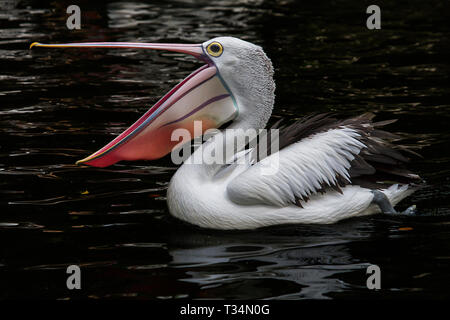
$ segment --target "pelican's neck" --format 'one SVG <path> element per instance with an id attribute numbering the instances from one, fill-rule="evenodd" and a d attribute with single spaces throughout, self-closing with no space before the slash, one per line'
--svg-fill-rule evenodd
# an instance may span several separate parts
<path id="1" fill-rule="evenodd" d="M 273 68 L 270 59 L 266 56 L 262 50 L 256 50 L 253 56 L 254 61 L 246 56 L 242 57 L 243 64 L 240 74 L 242 76 L 237 77 L 234 69 L 221 69 L 222 78 L 226 80 L 228 89 L 233 93 L 238 110 L 238 115 L 228 128 L 207 141 L 191 155 L 191 157 L 183 164 L 182 169 L 206 179 L 212 178 L 224 165 L 224 163 L 213 163 L 191 164 L 197 162 L 194 160 L 204 158 L 218 150 L 233 150 L 238 153 L 245 147 L 245 143 L 236 145 L 235 141 L 242 137 L 248 129 L 252 129 L 257 131 L 265 127 L 271 115 L 274 104 L 275 96 L 275 83 L 273 77 Z M 230 155 L 227 151 L 226 157 L 226 161 L 230 160 L 230 157 L 234 157 L 234 152 Z M 222 138 L 218 139 L 213 138 L 217 136 Z"/>
<path id="2" fill-rule="evenodd" d="M 192 155 L 187 159 L 180 170 L 186 171 L 203 179 L 210 179 L 214 177 L 218 171 L 231 162 L 237 152 L 242 151 L 248 141 L 245 139 L 253 134 L 258 134 L 259 129 L 264 129 L 270 116 L 273 105 L 273 98 L 267 99 L 258 99 L 266 105 L 256 105 L 249 107 L 250 101 L 237 96 L 237 100 L 240 107 L 240 111 L 245 113 L 241 113 L 236 120 L 232 122 L 228 128 L 218 133 L 202 144 L 200 148 L 196 149 Z M 248 112 L 247 108 L 260 111 L 258 112 Z M 222 159 L 224 161 L 213 161 Z"/>

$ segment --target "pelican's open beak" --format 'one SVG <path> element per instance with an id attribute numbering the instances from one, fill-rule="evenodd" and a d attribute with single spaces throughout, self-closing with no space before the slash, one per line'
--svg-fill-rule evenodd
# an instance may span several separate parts
<path id="1" fill-rule="evenodd" d="M 192 139 L 200 135 L 199 130 L 194 130 L 194 121 L 201 121 L 202 125 L 201 135 L 208 129 L 217 128 L 226 122 L 236 117 L 237 113 L 237 107 L 234 97 L 219 74 L 216 67 L 204 52 L 201 44 L 168 44 L 113 42 L 54 44 L 43 44 L 34 42 L 30 47 L 74 48 L 131 48 L 164 50 L 189 54 L 207 63 L 195 71 L 172 89 L 131 126 L 104 147 L 87 157 L 77 162 L 98 167 L 105 167 L 122 160 L 151 160 L 160 158 L 168 154 L 180 141 L 171 139 L 173 130 L 183 128 L 189 131 Z"/>

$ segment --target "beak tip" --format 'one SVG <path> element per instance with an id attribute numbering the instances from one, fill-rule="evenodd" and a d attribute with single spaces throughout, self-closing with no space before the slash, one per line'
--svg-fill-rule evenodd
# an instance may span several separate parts
<path id="1" fill-rule="evenodd" d="M 77 161 L 74 163 L 77 165 L 82 165 L 87 161 L 84 159 L 82 159 Z"/>
<path id="2" fill-rule="evenodd" d="M 31 49 L 35 46 L 39 46 L 41 44 L 38 42 L 34 42 L 30 45 L 29 49 Z"/>

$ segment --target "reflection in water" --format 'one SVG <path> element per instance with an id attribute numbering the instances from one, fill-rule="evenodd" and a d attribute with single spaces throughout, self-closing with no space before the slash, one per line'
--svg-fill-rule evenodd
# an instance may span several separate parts
<path id="1" fill-rule="evenodd" d="M 279 299 L 380 298 L 365 288 L 367 264 L 377 264 L 382 268 L 382 296 L 391 298 L 448 296 L 449 234 L 449 152 L 448 148 L 449 74 L 448 12 L 445 1 L 422 2 L 414 1 L 406 7 L 393 3 L 383 5 L 383 26 L 381 32 L 369 32 L 365 27 L 364 7 L 354 1 L 296 3 L 292 1 L 157 1 L 151 3 L 78 1 L 82 11 L 82 30 L 67 31 L 65 24 L 67 2 L 8 1 L 10 8 L 0 11 L 0 282 L 0 297 L 91 298 L 252 298 Z M 194 59 L 180 54 L 126 50 L 27 50 L 30 42 L 121 41 L 173 42 L 201 42 L 219 35 L 237 36 L 263 46 L 276 67 L 277 99 L 273 120 L 283 116 L 294 119 L 310 112 L 330 111 L 349 116 L 372 110 L 381 119 L 400 118 L 391 130 L 404 132 L 408 143 L 421 145 L 424 158 L 413 160 L 413 169 L 425 177 L 430 186 L 407 200 L 403 205 L 417 204 L 422 216 L 389 218 L 379 216 L 352 220 L 329 226 L 283 226 L 248 232 L 220 232 L 200 230 L 175 220 L 168 215 L 165 199 L 165 190 L 176 167 L 167 158 L 149 163 L 122 163 L 103 169 L 74 166 L 74 162 L 95 151 L 125 129 L 175 84 L 197 67 Z M 71 264 L 83 266 L 84 292 L 66 292 L 64 269 Z"/>
<path id="2" fill-rule="evenodd" d="M 196 248 L 174 250 L 170 252 L 173 258 L 173 264 L 181 268 L 186 268 L 188 277 L 180 280 L 198 284 L 203 288 L 212 288 L 238 281 L 256 279 L 288 281 L 298 284 L 298 288 L 294 292 L 272 297 L 284 299 L 294 298 L 323 299 L 328 292 L 339 292 L 346 288 L 346 284 L 333 277 L 340 273 L 367 268 L 367 264 L 351 264 L 351 257 L 346 251 L 346 247 L 335 243 L 311 245 L 288 248 L 261 248 L 260 244 L 245 243 L 241 245 L 226 246 L 222 245 Z M 215 265 L 239 265 L 248 263 L 255 265 L 250 269 L 237 268 L 218 273 L 214 268 Z M 251 250 L 243 251 L 238 254 L 230 254 L 229 251 L 242 246 L 248 247 L 252 245 L 259 249 L 255 252 Z"/>

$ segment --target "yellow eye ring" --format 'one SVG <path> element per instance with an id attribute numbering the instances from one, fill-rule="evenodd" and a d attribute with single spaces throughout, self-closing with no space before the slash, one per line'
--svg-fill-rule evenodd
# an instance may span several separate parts
<path id="1" fill-rule="evenodd" d="M 219 57 L 223 52 L 223 48 L 221 44 L 217 42 L 213 42 L 207 46 L 207 50 L 208 54 L 214 57 Z"/>

